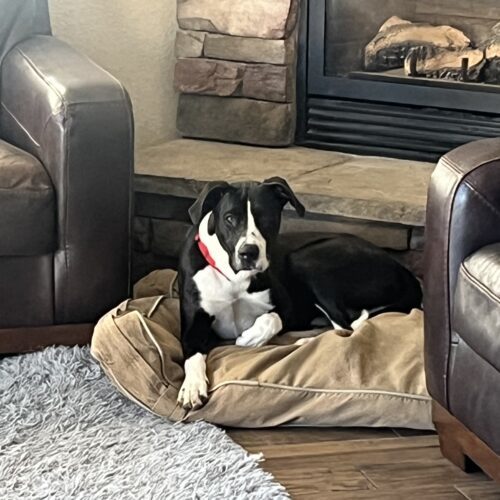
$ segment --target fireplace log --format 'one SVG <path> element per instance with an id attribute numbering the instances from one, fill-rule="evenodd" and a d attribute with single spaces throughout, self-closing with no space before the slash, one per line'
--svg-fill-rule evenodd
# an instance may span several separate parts
<path id="1" fill-rule="evenodd" d="M 496 58 L 500 58 L 500 22 L 491 28 L 491 33 L 484 43 L 485 52 L 485 56 L 487 60 L 492 60 Z"/>
<path id="2" fill-rule="evenodd" d="M 500 56 L 500 38 L 499 36 L 497 40 L 493 41 L 486 47 L 485 54 L 486 59 L 490 60 L 495 58 L 499 58 Z"/>
<path id="3" fill-rule="evenodd" d="M 410 50 L 405 60 L 404 68 L 406 76 L 423 76 L 431 78 L 460 80 L 463 81 L 478 81 L 481 76 L 481 71 L 485 63 L 484 51 L 470 48 L 458 50 L 450 50 L 427 45 L 425 46 L 415 47 Z"/>
<path id="4" fill-rule="evenodd" d="M 412 48 L 423 46 L 438 49 L 461 50 L 470 46 L 470 39 L 464 33 L 457 29 L 446 25 L 436 26 L 424 23 L 415 23 L 393 16 L 384 23 L 375 37 L 365 46 L 365 70 L 370 71 L 383 71 L 404 66 L 405 59 Z"/>
<path id="5" fill-rule="evenodd" d="M 500 84 L 500 23 L 497 23 L 492 29 L 492 33 L 485 44 L 485 55 L 487 62 L 484 74 L 484 82 L 489 83 Z"/>
<path id="6" fill-rule="evenodd" d="M 488 60 L 484 72 L 484 82 L 492 84 L 500 84 L 500 57 L 495 57 Z"/>

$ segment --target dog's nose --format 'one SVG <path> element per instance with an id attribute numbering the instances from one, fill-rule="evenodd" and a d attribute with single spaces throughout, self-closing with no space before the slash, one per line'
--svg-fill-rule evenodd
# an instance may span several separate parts
<path id="1" fill-rule="evenodd" d="M 242 262 L 247 264 L 254 262 L 258 259 L 259 255 L 259 249 L 257 245 L 253 244 L 244 244 L 239 250 L 238 254 Z"/>

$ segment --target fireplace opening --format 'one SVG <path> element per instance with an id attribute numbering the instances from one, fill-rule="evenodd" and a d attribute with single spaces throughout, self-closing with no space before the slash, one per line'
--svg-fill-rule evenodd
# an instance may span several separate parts
<path id="1" fill-rule="evenodd" d="M 495 0 L 458 1 L 454 0 L 309 0 L 304 3 L 300 32 L 298 84 L 298 117 L 297 142 L 304 145 L 367 154 L 373 154 L 433 161 L 454 147 L 472 140 L 500 135 L 500 4 Z"/>
<path id="2" fill-rule="evenodd" d="M 495 6 L 496 0 L 473 2 L 457 2 L 464 4 L 460 8 L 455 0 L 400 0 L 396 2 L 383 0 L 369 0 L 347 1 L 326 1 L 325 60 L 325 71 L 326 75 L 363 78 L 365 74 L 372 79 L 399 78 L 431 78 L 437 80 L 452 80 L 473 83 L 486 83 L 499 84 L 498 63 L 500 56 L 500 26 L 499 22 L 500 8 Z"/>

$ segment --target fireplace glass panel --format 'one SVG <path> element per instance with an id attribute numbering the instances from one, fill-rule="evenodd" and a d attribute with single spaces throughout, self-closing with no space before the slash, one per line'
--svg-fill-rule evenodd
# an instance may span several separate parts
<path id="1" fill-rule="evenodd" d="M 483 49 L 485 41 L 491 39 L 494 27 L 500 20 L 500 2 L 496 0 L 326 0 L 325 41 L 325 75 L 337 77 L 384 79 L 390 77 L 408 77 L 402 67 L 398 69 L 381 69 L 365 71 L 364 56 L 366 46 L 375 36 L 385 21 L 394 16 L 416 23 L 427 23 L 433 25 L 447 25 L 460 30 L 471 40 L 472 47 Z M 483 70 L 478 81 L 484 81 Z"/>

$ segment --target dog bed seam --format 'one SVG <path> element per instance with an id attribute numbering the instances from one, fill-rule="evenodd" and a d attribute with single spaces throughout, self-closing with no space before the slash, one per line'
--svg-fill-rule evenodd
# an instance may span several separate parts
<path id="1" fill-rule="evenodd" d="M 255 387 L 296 392 L 302 391 L 314 394 L 335 394 L 340 395 L 344 394 L 365 395 L 391 397 L 396 397 L 402 399 L 408 399 L 427 402 L 433 399 L 429 396 L 420 395 L 414 394 L 402 393 L 394 391 L 372 390 L 364 389 L 323 389 L 299 387 L 291 386 L 283 384 L 275 384 L 271 383 L 245 380 L 246 381 L 230 380 L 221 383 L 210 389 L 209 390 L 209 394 L 219 389 L 229 385 L 235 385 Z"/>

